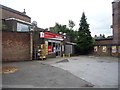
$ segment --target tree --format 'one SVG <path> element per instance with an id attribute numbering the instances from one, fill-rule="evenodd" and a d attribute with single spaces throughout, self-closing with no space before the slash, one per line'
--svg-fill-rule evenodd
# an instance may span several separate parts
<path id="1" fill-rule="evenodd" d="M 87 23 L 87 19 L 84 12 L 83 12 L 80 22 L 79 27 L 80 25 L 78 32 L 78 37 L 79 35 L 77 45 L 77 49 L 80 54 L 87 54 L 91 51 L 89 50 L 92 50 L 93 45 L 93 41 L 89 27 L 89 24 Z"/>
<path id="2" fill-rule="evenodd" d="M 66 27 L 66 25 L 62 25 L 57 23 L 56 24 L 54 27 L 50 28 L 50 32 L 54 33 L 59 34 L 59 32 L 66 33 L 66 34 L 69 38 L 71 42 L 75 42 L 77 34 L 77 32 L 73 30 Z"/>
<path id="3" fill-rule="evenodd" d="M 69 20 L 69 25 L 70 29 L 74 29 L 72 28 L 76 25 L 75 24 L 72 20 Z"/>

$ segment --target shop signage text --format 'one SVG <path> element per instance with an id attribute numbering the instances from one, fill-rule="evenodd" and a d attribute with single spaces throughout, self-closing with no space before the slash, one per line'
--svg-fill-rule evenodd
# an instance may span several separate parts
<path id="1" fill-rule="evenodd" d="M 40 38 L 45 38 L 54 39 L 63 40 L 64 36 L 55 34 L 48 32 L 40 32 Z"/>

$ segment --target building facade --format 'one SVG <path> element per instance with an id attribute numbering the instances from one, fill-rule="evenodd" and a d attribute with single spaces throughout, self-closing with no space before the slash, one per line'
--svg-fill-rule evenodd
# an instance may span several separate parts
<path id="1" fill-rule="evenodd" d="M 2 5 L 1 8 L 2 6 L 2 23 L 3 27 L 2 30 L 5 31 L 17 31 L 19 32 L 24 31 L 22 32 L 26 31 L 29 31 L 30 30 L 31 20 L 31 19 L 28 15 L 27 17 L 25 10 L 24 12 L 20 12 L 16 10 L 10 8 Z"/>
<path id="2" fill-rule="evenodd" d="M 64 36 L 56 34 L 54 34 L 49 32 L 43 31 L 38 32 L 40 31 L 36 32 L 32 32 L 34 33 L 34 39 L 35 37 L 34 42 L 34 48 L 33 53 L 34 51 L 34 57 L 33 55 L 34 59 L 43 59 L 51 57 L 60 57 L 64 51 L 64 45 L 63 44 Z"/>
<path id="3" fill-rule="evenodd" d="M 112 23 L 113 34 L 113 38 L 111 39 L 96 39 L 96 43 L 94 47 L 94 54 L 101 55 L 109 55 L 116 56 L 120 57 L 120 1 L 118 0 L 114 0 L 112 3 L 112 17 L 113 25 Z"/>
<path id="4" fill-rule="evenodd" d="M 31 33 L 29 33 L 31 25 L 31 19 L 28 15 L 27 17 L 25 10 L 24 12 L 20 12 L 11 8 L 1 5 L 2 13 L 2 41 L 1 43 L 2 47 L 2 60 L 5 61 L 15 61 L 28 60 L 32 60 L 32 49 L 31 38 L 32 40 L 31 36 Z"/>

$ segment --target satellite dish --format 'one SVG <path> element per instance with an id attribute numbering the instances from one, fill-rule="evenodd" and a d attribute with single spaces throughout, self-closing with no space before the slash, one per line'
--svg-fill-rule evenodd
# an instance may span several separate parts
<path id="1" fill-rule="evenodd" d="M 33 21 L 32 24 L 33 25 L 37 26 L 37 21 Z"/>

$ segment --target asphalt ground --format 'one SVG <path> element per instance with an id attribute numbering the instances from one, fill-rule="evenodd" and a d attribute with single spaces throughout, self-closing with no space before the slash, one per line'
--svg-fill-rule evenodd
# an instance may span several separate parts
<path id="1" fill-rule="evenodd" d="M 9 74 L 3 74 L 3 87 L 6 88 L 48 88 L 87 88 L 118 88 L 118 83 L 119 85 L 118 78 L 119 73 L 118 70 L 118 58 L 114 57 L 98 56 L 74 56 L 76 57 L 54 58 L 49 58 L 45 60 L 41 61 L 41 60 L 28 61 L 20 62 L 14 62 L 4 63 L 3 66 L 15 66 L 20 68 L 19 70 L 13 73 Z"/>
<path id="2" fill-rule="evenodd" d="M 19 70 L 13 73 L 5 74 L 2 75 L 2 87 L 5 88 L 56 88 L 54 87 L 59 88 L 76 88 L 87 87 L 92 86 L 92 84 L 78 77 L 66 70 L 61 69 L 57 67 L 52 66 L 48 64 L 41 63 L 41 62 L 45 62 L 49 60 L 41 61 L 34 60 L 36 61 L 31 61 L 17 62 L 13 62 L 3 63 L 3 67 L 7 66 L 18 67 L 19 67 Z"/>
<path id="3" fill-rule="evenodd" d="M 93 84 L 94 86 L 94 88 L 118 88 L 118 84 L 120 84 L 119 79 L 119 68 L 118 70 L 119 66 L 119 58 L 114 57 L 102 56 L 79 56 L 75 57 L 72 57 L 63 59 L 64 62 L 60 61 L 57 63 L 51 63 L 47 61 L 43 63 L 49 64 L 56 67 L 60 68 L 64 70 L 66 70 L 70 72 L 76 76 L 83 79 L 84 80 L 89 82 Z"/>

